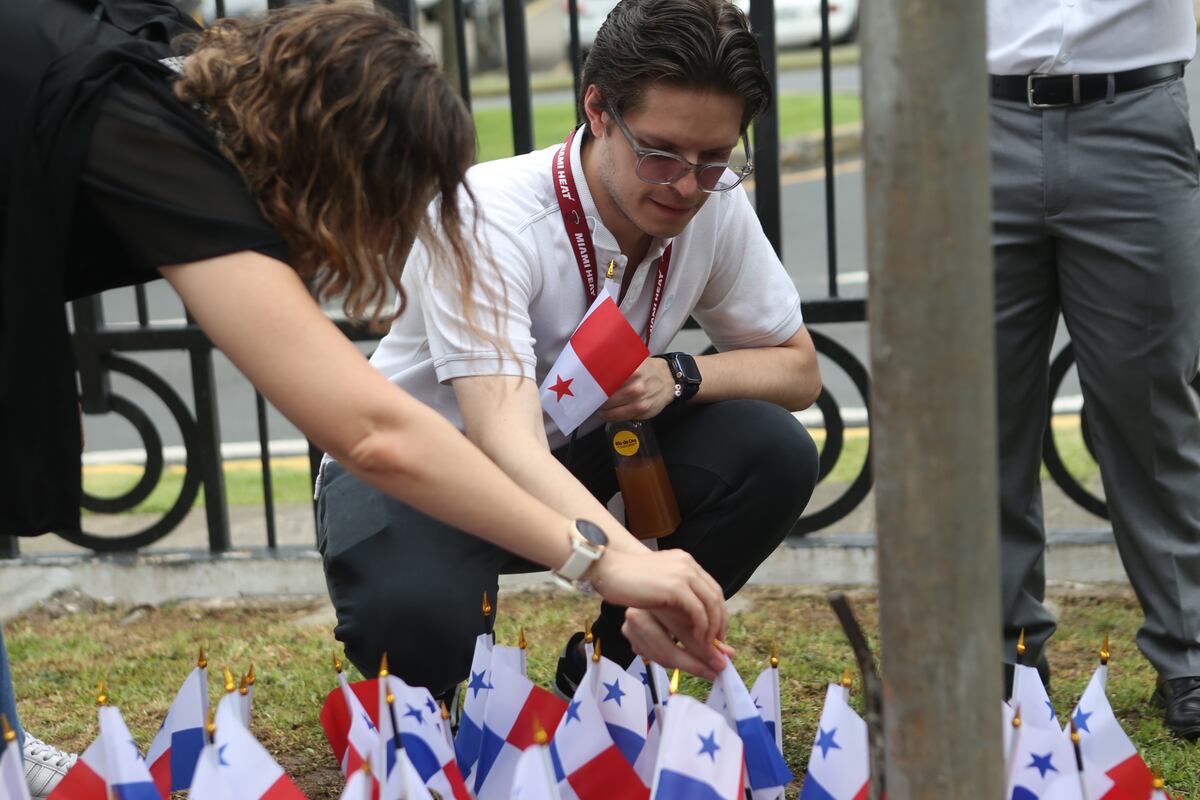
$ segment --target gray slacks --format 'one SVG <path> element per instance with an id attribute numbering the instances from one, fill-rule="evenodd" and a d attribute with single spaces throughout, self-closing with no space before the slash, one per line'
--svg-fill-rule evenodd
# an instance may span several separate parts
<path id="1" fill-rule="evenodd" d="M 1055 629 L 1055 620 L 1043 605 L 1045 537 L 1039 476 L 1042 440 L 1048 413 L 1048 358 L 1060 310 L 1072 340 L 1092 438 L 1120 555 L 1145 615 L 1136 643 L 1164 679 L 1200 675 L 1200 405 L 1191 387 L 1200 356 L 1200 194 L 1197 158 L 1182 81 L 1175 80 L 1085 105 L 1036 111 L 1021 103 L 995 100 L 991 104 L 1003 610 L 1006 660 L 1013 661 L 1018 630 L 1025 628 L 1030 656 L 1036 658 Z"/>

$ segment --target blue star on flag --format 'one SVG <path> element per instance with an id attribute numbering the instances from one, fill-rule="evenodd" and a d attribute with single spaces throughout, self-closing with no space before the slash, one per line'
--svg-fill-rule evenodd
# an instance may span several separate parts
<path id="1" fill-rule="evenodd" d="M 438 708 L 435 704 L 432 697 L 428 697 L 426 701 L 426 706 L 429 710 L 431 714 L 437 714 Z"/>
<path id="2" fill-rule="evenodd" d="M 412 705 L 406 703 L 407 710 L 403 716 L 406 717 L 414 717 L 417 721 L 419 725 L 423 723 L 423 714 L 421 710 L 413 707 Z"/>
<path id="3" fill-rule="evenodd" d="M 581 721 L 579 714 L 580 701 L 571 701 L 565 713 L 565 720 L 564 725 L 568 724 L 572 719 Z"/>
<path id="4" fill-rule="evenodd" d="M 376 730 L 376 727 L 369 717 L 365 711 L 361 714 L 368 727 L 368 729 L 373 731 Z"/>
<path id="5" fill-rule="evenodd" d="M 715 763 L 715 753 L 720 748 L 715 741 L 715 731 L 711 731 L 707 737 L 697 734 L 701 741 L 701 748 L 697 754 L 705 754 L 709 755 L 711 760 Z"/>
<path id="6" fill-rule="evenodd" d="M 1088 719 L 1092 716 L 1094 712 L 1084 712 L 1082 708 L 1078 708 L 1074 717 L 1074 720 L 1076 728 L 1081 731 L 1090 732 L 1088 725 Z"/>
<path id="7" fill-rule="evenodd" d="M 1055 712 L 1052 704 L 1050 700 L 1045 701 L 1049 709 L 1049 719 L 1054 721 L 1055 717 Z"/>
<path id="8" fill-rule="evenodd" d="M 819 734 L 815 747 L 821 749 L 823 758 L 827 757 L 829 749 L 842 749 L 839 744 L 835 741 L 836 727 L 827 732 L 823 729 L 819 727 Z"/>
<path id="9" fill-rule="evenodd" d="M 229 744 L 222 744 L 218 749 L 217 754 L 218 758 L 218 762 L 220 766 L 230 766 L 228 762 L 224 758 L 224 753 Z"/>
<path id="10" fill-rule="evenodd" d="M 1037 768 L 1043 779 L 1048 771 L 1053 771 L 1058 772 L 1057 768 L 1051 763 L 1053 754 L 1049 752 L 1040 756 L 1031 752 L 1031 763 L 1025 768 Z"/>
<path id="11" fill-rule="evenodd" d="M 626 693 L 620 687 L 619 680 L 615 680 L 610 684 L 604 683 L 603 685 L 608 692 L 601 702 L 606 702 L 613 699 L 620 708 L 621 704 L 621 699 Z"/>
<path id="12" fill-rule="evenodd" d="M 473 691 L 476 698 L 480 690 L 488 690 L 494 687 L 486 682 L 485 679 L 486 670 L 478 673 L 471 672 L 471 679 L 468 685 L 468 689 Z"/>

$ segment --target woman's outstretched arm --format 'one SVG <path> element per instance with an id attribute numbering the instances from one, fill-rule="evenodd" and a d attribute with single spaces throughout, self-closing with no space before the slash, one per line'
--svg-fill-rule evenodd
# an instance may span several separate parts
<path id="1" fill-rule="evenodd" d="M 570 521 L 520 488 L 445 419 L 386 380 L 321 312 L 295 271 L 284 263 L 250 250 L 203 261 L 160 269 L 210 338 L 256 386 L 263 395 L 314 442 L 362 480 L 428 514 L 551 569 L 564 563 L 571 552 L 567 532 Z M 664 664 L 709 677 L 723 666 L 723 656 L 712 646 L 712 638 L 725 633 L 724 599 L 713 580 L 685 553 L 630 553 L 610 548 L 587 575 L 602 595 L 614 603 L 644 609 L 661 623 L 634 630 L 631 641 L 639 652 Z"/>

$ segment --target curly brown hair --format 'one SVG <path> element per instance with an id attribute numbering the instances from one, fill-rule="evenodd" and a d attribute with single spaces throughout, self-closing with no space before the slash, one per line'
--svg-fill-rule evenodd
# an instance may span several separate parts
<path id="1" fill-rule="evenodd" d="M 401 277 L 408 252 L 418 237 L 457 280 L 467 319 L 471 319 L 472 270 L 468 234 L 458 200 L 465 171 L 474 159 L 476 143 L 472 119 L 418 36 L 389 14 L 354 4 L 297 6 L 249 19 L 224 19 L 176 44 L 188 57 L 174 91 L 182 101 L 204 106 L 224 151 L 244 177 L 266 217 L 287 243 L 291 264 L 320 300 L 342 294 L 344 314 L 380 329 L 391 322 L 405 305 Z M 397 306 L 391 306 L 391 290 L 400 297 Z"/>

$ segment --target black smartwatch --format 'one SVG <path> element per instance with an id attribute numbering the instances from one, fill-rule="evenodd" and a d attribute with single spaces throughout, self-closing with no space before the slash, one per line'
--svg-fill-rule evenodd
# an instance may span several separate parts
<path id="1" fill-rule="evenodd" d="M 675 383 L 675 399 L 671 405 L 683 405 L 696 395 L 703 380 L 693 355 L 680 352 L 673 352 L 656 356 L 665 360 L 668 365 Z"/>

